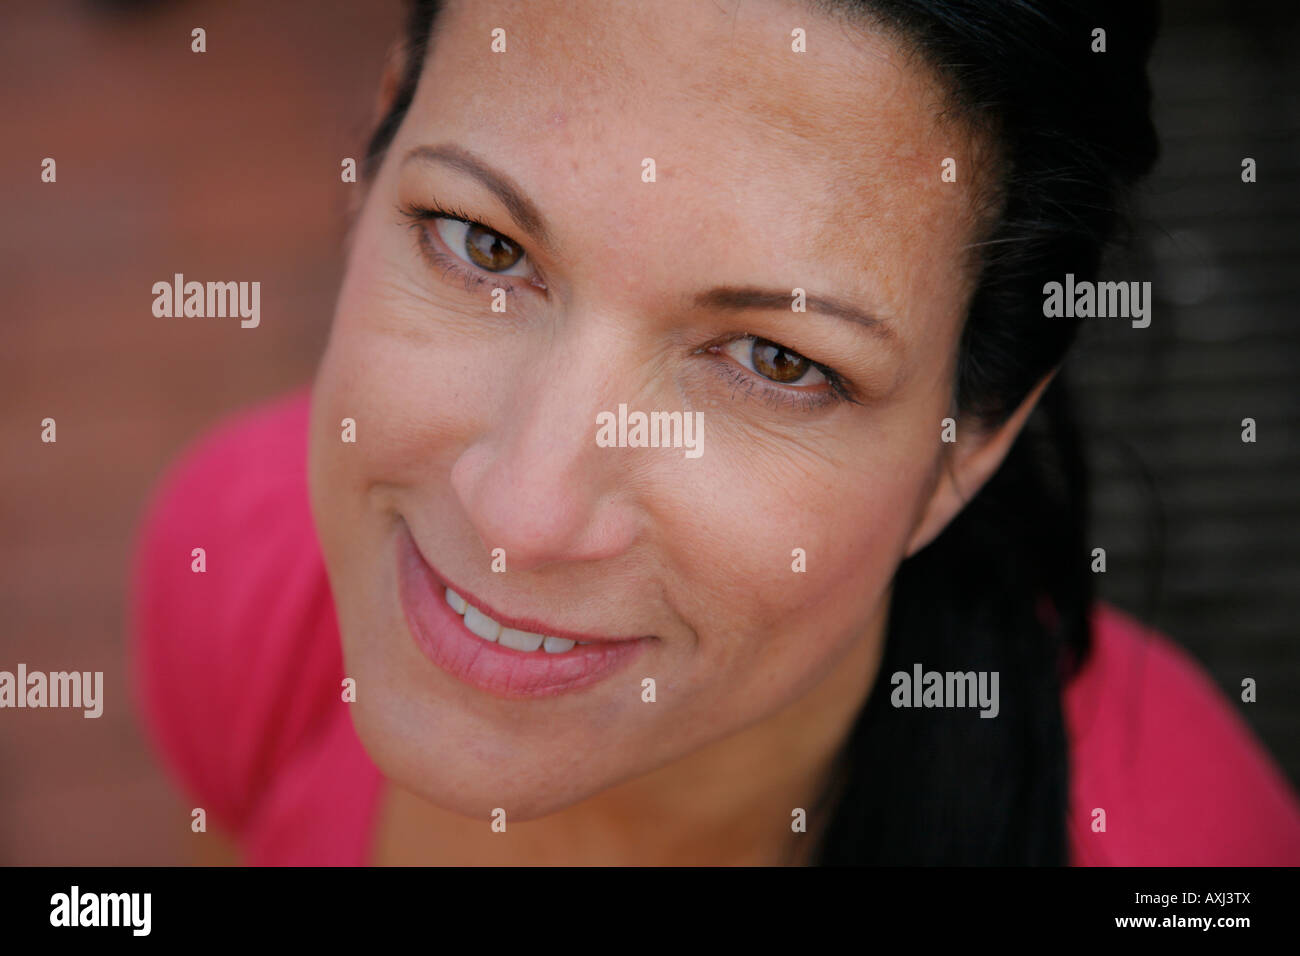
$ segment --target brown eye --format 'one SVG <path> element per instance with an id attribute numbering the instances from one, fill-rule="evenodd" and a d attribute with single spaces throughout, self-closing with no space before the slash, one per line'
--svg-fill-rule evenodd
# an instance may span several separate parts
<path id="1" fill-rule="evenodd" d="M 509 239 L 478 224 L 468 222 L 464 240 L 464 249 L 470 261 L 481 268 L 494 272 L 503 271 L 512 267 L 523 257 L 523 251 Z"/>
<path id="2" fill-rule="evenodd" d="M 751 358 L 754 370 L 765 377 L 782 384 L 787 384 L 799 381 L 813 366 L 811 361 L 798 354 L 767 340 L 755 338 L 752 343 Z"/>

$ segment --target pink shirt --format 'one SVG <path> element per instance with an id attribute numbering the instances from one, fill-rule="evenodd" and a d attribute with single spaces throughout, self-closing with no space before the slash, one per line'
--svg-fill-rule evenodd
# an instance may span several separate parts
<path id="1" fill-rule="evenodd" d="M 306 475 L 309 392 L 303 390 L 235 417 L 201 440 L 165 476 L 148 511 L 138 545 L 133 602 L 133 677 L 139 709 L 167 766 L 211 822 L 234 834 L 251 864 L 364 864 L 370 861 L 383 778 L 360 744 L 341 694 L 343 667 L 335 610 L 309 508 Z M 1084 865 L 1300 865 L 1300 807 L 1287 783 L 1230 705 L 1186 653 L 1116 609 L 1099 604 L 1094 613 L 1094 653 L 1064 693 L 1063 704 L 1071 750 L 1071 806 L 1068 823 L 1072 861 Z M 194 548 L 205 548 L 206 573 L 191 571 Z M 1094 808 L 1105 809 L 1105 832 L 1093 832 Z"/>

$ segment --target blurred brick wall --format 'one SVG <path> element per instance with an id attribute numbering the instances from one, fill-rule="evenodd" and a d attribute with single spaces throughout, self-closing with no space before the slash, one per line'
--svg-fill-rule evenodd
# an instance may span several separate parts
<path id="1" fill-rule="evenodd" d="M 155 767 L 128 706 L 124 645 L 125 589 L 132 536 L 151 483 L 179 450 L 222 414 L 308 381 L 324 343 L 341 269 L 341 239 L 349 189 L 339 178 L 341 158 L 359 156 L 369 128 L 384 55 L 400 26 L 400 3 L 384 2 L 203 2 L 6 4 L 0 19 L 0 71 L 5 103 L 4 146 L 0 156 L 0 284 L 6 299 L 0 330 L 0 444 L 0 668 L 104 670 L 105 712 L 97 721 L 65 710 L 6 710 L 0 727 L 0 863 L 160 863 L 187 859 L 188 814 Z M 176 272 L 201 280 L 261 281 L 261 327 L 241 330 L 238 319 L 155 319 L 150 286 Z M 57 419 L 57 444 L 41 444 L 39 423 L 46 416 Z M 39 182 L 41 159 L 57 161 L 57 184 Z M 190 52 L 190 30 L 207 29 L 207 53 Z"/>

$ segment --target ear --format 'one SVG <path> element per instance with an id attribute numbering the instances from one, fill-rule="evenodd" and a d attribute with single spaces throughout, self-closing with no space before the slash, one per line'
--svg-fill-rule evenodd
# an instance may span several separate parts
<path id="1" fill-rule="evenodd" d="M 946 446 L 939 475 L 920 519 L 914 528 L 904 556 L 909 557 L 929 544 L 979 491 L 1000 466 L 1043 392 L 1058 371 L 1054 368 L 1030 392 L 1009 418 L 1001 425 L 989 430 L 980 429 L 975 423 L 958 421 L 955 442 Z"/>
<path id="2" fill-rule="evenodd" d="M 408 53 L 405 42 L 399 40 L 391 45 L 386 56 L 374 105 L 370 128 L 373 131 L 389 112 L 400 90 L 405 71 Z M 368 178 L 364 174 L 364 159 L 360 157 L 359 162 L 363 167 L 358 172 L 359 184 L 348 193 L 346 221 L 348 225 L 344 246 L 350 246 L 352 231 L 360 216 L 370 185 Z"/>
<path id="3" fill-rule="evenodd" d="M 387 114 L 398 94 L 405 72 L 408 54 L 405 40 L 398 40 L 391 45 L 387 53 L 374 107 L 374 115 L 372 119 L 372 127 L 377 126 L 380 120 Z"/>

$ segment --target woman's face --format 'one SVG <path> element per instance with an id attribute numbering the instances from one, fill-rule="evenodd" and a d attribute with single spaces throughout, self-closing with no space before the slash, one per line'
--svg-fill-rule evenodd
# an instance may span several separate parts
<path id="1" fill-rule="evenodd" d="M 935 505 L 961 318 L 969 295 L 966 246 L 972 239 L 970 138 L 936 120 L 942 97 L 929 75 L 892 40 L 845 27 L 788 2 L 612 4 L 567 1 L 518 4 L 452 2 L 442 16 L 410 111 L 366 193 L 314 398 L 311 449 L 312 502 L 339 614 L 347 674 L 358 682 L 353 713 L 366 748 L 386 774 L 444 808 L 480 818 L 503 806 L 514 820 L 545 815 L 786 712 L 834 686 L 861 700 L 878 660 L 889 583 L 900 561 L 948 520 Z M 678 447 L 630 447 L 597 416 L 680 412 L 703 433 L 677 433 Z M 446 585 L 513 631 L 448 606 Z M 947 157 L 956 160 L 957 182 L 940 178 Z M 795 28 L 806 31 L 806 52 L 793 52 Z M 342 419 L 355 420 L 355 442 L 344 441 Z M 505 29 L 505 52 L 492 50 L 496 27 Z M 807 311 L 794 311 L 794 289 L 804 289 Z M 533 651 L 526 633 L 555 638 Z M 481 225 L 434 216 L 438 208 Z"/>

